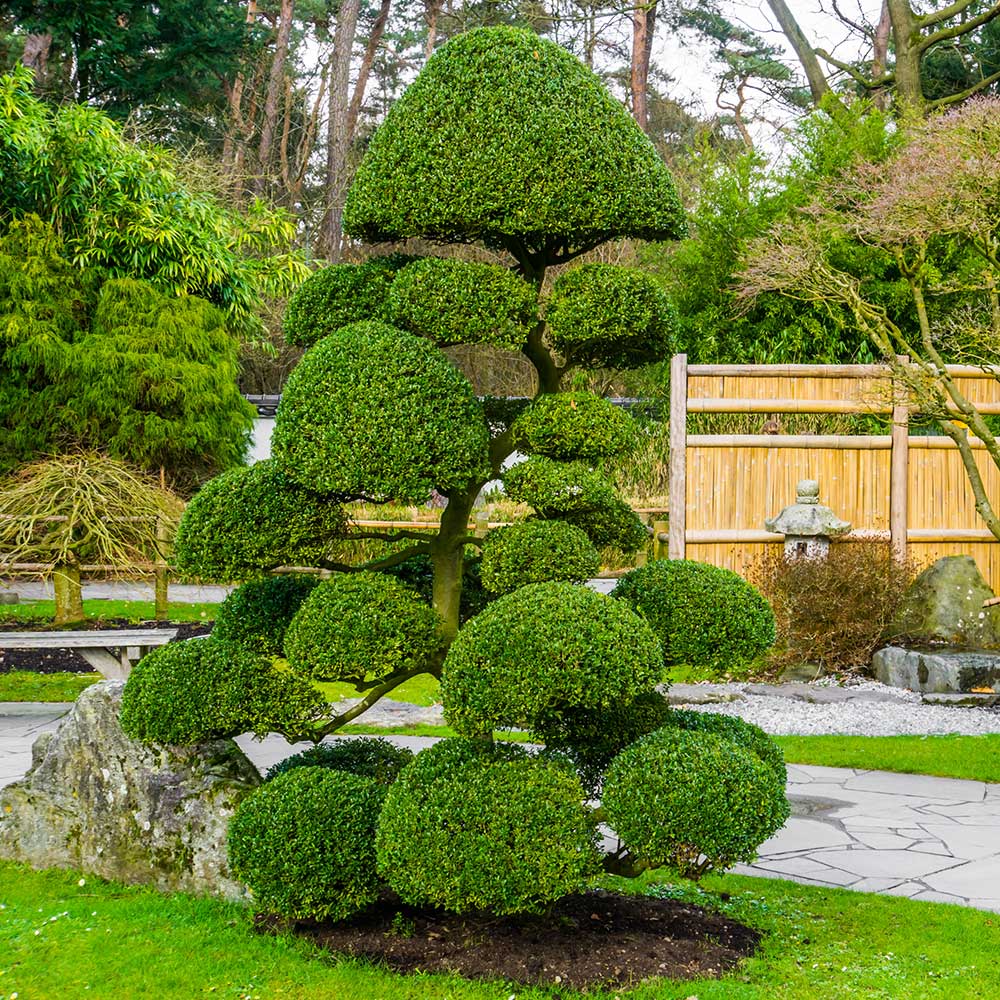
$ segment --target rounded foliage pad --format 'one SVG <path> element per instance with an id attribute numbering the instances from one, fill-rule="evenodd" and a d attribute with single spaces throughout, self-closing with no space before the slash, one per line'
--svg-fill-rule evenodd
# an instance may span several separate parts
<path id="1" fill-rule="evenodd" d="M 624 576 L 611 595 L 628 603 L 648 621 L 662 642 L 666 663 L 708 666 L 722 673 L 743 667 L 775 642 L 775 620 L 769 604 L 759 592 L 736 573 L 704 563 L 687 560 L 659 560 L 633 570 Z"/>
<path id="2" fill-rule="evenodd" d="M 341 573 L 317 586 L 303 603 L 290 625 L 285 637 L 285 651 L 293 670 L 300 674 L 330 680 L 360 681 L 378 679 L 394 673 L 430 665 L 440 646 L 438 614 L 411 589 L 394 577 L 376 572 Z"/>
<path id="3" fill-rule="evenodd" d="M 382 786 L 389 786 L 395 781 L 403 767 L 407 766 L 414 758 L 414 752 L 404 747 L 397 747 L 386 739 L 363 737 L 354 737 L 319 744 L 279 761 L 268 770 L 265 780 L 269 781 L 286 772 L 300 767 L 320 767 L 349 773 L 372 779 Z"/>
<path id="4" fill-rule="evenodd" d="M 586 264 L 564 274 L 556 281 L 546 312 L 549 335 L 555 348 L 572 362 L 590 368 L 630 369 L 669 358 L 674 351 L 676 313 L 663 291 L 649 275 L 634 269 L 604 264 Z"/>
<path id="5" fill-rule="evenodd" d="M 565 522 L 553 520 L 549 521 L 528 521 L 493 530 L 487 534 L 482 550 L 482 585 L 493 594 L 505 594 L 527 584 L 558 580 L 581 584 L 596 575 L 600 567 L 600 556 L 584 531 Z"/>
<path id="6" fill-rule="evenodd" d="M 466 552 L 463 562 L 463 573 L 459 615 L 459 622 L 464 622 L 479 613 L 495 596 L 484 588 L 481 577 L 481 559 Z M 433 564 L 429 555 L 421 553 L 382 571 L 395 577 L 418 593 L 427 604 L 433 604 Z"/>
<path id="7" fill-rule="evenodd" d="M 670 727 L 645 736 L 619 754 L 607 769 L 602 794 L 602 803 L 609 823 L 631 852 L 650 866 L 672 865 L 688 876 L 696 876 L 710 868 L 724 869 L 739 861 L 751 862 L 759 845 L 782 826 L 790 813 L 783 784 L 759 757 L 726 737 L 707 732 L 684 731 Z"/>
<path id="8" fill-rule="evenodd" d="M 435 488 L 442 492 L 465 487 L 473 480 L 489 478 L 488 433 L 483 412 L 467 379 L 429 341 L 381 323 L 371 322 L 349 325 L 313 346 L 288 378 L 278 410 L 271 447 L 277 461 L 294 480 L 309 488 L 379 501 L 424 502 Z"/>
<path id="9" fill-rule="evenodd" d="M 232 469 L 205 484 L 186 507 L 175 540 L 175 567 L 182 573 L 211 580 L 224 581 L 245 579 L 282 565 L 313 565 L 327 554 L 332 542 L 345 534 L 346 516 L 334 499 L 300 487 L 279 470 L 271 458 L 245 468 Z"/>
<path id="10" fill-rule="evenodd" d="M 296 920 L 345 920 L 377 900 L 381 886 L 375 869 L 375 829 L 385 790 L 369 778 L 321 767 L 297 768 L 259 787 L 240 804 L 228 828 L 228 859 L 234 874 L 253 891 L 256 910 Z"/>
<path id="11" fill-rule="evenodd" d="M 656 686 L 664 669 L 659 642 L 647 624 L 627 607 L 589 589 L 565 582 L 530 584 L 500 598 L 461 628 L 446 657 L 441 680 L 441 694 L 446 721 L 461 734 L 471 736 L 497 729 L 515 727 L 534 729 L 539 719 L 573 708 L 606 708 L 618 702 L 627 702 Z"/>
<path id="12" fill-rule="evenodd" d="M 403 329 L 428 338 L 441 345 L 484 343 L 511 350 L 520 350 L 537 320 L 537 299 L 535 289 L 511 270 L 498 265 L 428 257 L 410 264 L 401 271 L 393 284 L 390 299 L 391 320 Z"/>
<path id="13" fill-rule="evenodd" d="M 589 392 L 569 392 L 542 395 L 513 423 L 513 443 L 522 451 L 555 459 L 594 461 L 628 451 L 636 439 L 636 426 L 629 414 L 606 399 Z"/>
<path id="14" fill-rule="evenodd" d="M 528 249 L 543 250 L 556 241 L 575 246 L 594 244 L 614 235 L 663 240 L 683 234 L 683 213 L 670 174 L 646 136 L 593 72 L 559 45 L 525 30 L 500 27 L 476 29 L 457 36 L 435 53 L 377 130 L 349 191 L 345 209 L 345 230 L 374 243 L 418 236 L 448 242 L 484 241 L 490 247 L 503 247 L 506 237 L 515 237 Z"/>
<path id="15" fill-rule="evenodd" d="M 582 890 L 598 868 L 594 824 L 584 804 L 582 788 L 571 768 L 530 757 L 524 750 L 510 745 L 450 739 L 421 752 L 388 792 L 377 830 L 378 869 L 405 902 L 438 906 L 458 912 L 486 909 L 498 915 L 537 911 L 566 894 Z"/>
<path id="16" fill-rule="evenodd" d="M 218 608 L 212 634 L 215 638 L 232 642 L 265 655 L 278 656 L 282 654 L 284 636 L 290 622 L 307 596 L 319 582 L 318 577 L 290 574 L 249 581 L 230 593 Z"/>
<path id="17" fill-rule="evenodd" d="M 377 260 L 360 265 L 337 264 L 319 270 L 302 283 L 289 300 L 283 319 L 283 330 L 287 344 L 310 346 L 322 338 L 351 323 L 367 320 L 381 320 L 387 317 L 387 302 L 395 271 Z"/>
<path id="18" fill-rule="evenodd" d="M 145 655 L 132 671 L 123 690 L 120 720 L 124 732 L 135 740 L 172 745 L 186 745 L 238 735 L 250 731 L 262 736 L 272 731 L 282 733 L 291 741 L 311 735 L 315 723 L 327 716 L 328 706 L 316 689 L 305 680 L 275 667 L 269 660 L 242 647 L 210 637 L 170 643 Z"/>

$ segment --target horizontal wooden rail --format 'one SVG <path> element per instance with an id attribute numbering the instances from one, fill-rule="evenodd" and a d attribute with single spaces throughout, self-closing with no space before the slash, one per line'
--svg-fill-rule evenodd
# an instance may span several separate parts
<path id="1" fill-rule="evenodd" d="M 760 529 L 691 529 L 686 532 L 686 542 L 690 544 L 746 544 L 781 543 L 784 539 L 783 535 Z M 942 528 L 912 528 L 907 530 L 907 541 L 915 543 L 952 543 L 967 542 L 990 543 L 998 541 L 987 529 L 963 528 L 956 529 Z M 883 529 L 857 529 L 836 539 L 834 543 L 849 542 L 890 542 L 891 531 Z"/>
<path id="2" fill-rule="evenodd" d="M 809 364 L 760 365 L 746 364 L 705 364 L 687 366 L 688 377 L 708 376 L 721 377 L 803 377 L 832 379 L 839 378 L 889 378 L 892 370 L 886 365 L 847 364 L 833 365 Z M 1000 366 L 948 365 L 946 370 L 953 378 L 971 378 L 1000 377 Z"/>
<path id="3" fill-rule="evenodd" d="M 746 435 L 727 434 L 723 435 L 688 435 L 687 442 L 688 447 L 717 448 L 769 448 L 852 450 L 890 450 L 892 443 L 891 436 L 835 435 L 784 435 L 778 434 Z"/>
<path id="4" fill-rule="evenodd" d="M 701 397 L 689 397 L 686 410 L 690 413 L 786 413 L 841 414 L 858 413 L 872 415 L 890 413 L 894 407 L 891 401 L 784 399 L 764 399 Z M 1000 414 L 1000 401 L 988 402 L 977 402 L 973 404 L 980 414 Z M 959 415 L 957 409 L 950 407 L 950 412 Z M 919 412 L 919 407 L 911 407 L 912 412 Z"/>

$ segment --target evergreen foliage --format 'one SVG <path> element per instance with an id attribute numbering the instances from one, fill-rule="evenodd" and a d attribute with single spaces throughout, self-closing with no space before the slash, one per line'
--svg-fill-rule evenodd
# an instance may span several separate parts
<path id="1" fill-rule="evenodd" d="M 373 780 L 379 785 L 388 787 L 395 781 L 403 768 L 413 761 L 415 754 L 405 747 L 397 747 L 386 739 L 359 737 L 314 746 L 280 761 L 268 770 L 265 780 L 269 781 L 290 770 L 303 767 L 319 767 L 359 775 Z"/>
<path id="2" fill-rule="evenodd" d="M 427 338 L 440 345 L 483 343 L 515 351 L 523 347 L 538 318 L 535 289 L 509 269 L 496 265 L 430 257 L 415 261 L 404 268 L 392 286 L 390 297 L 391 320 L 402 328 Z"/>
<path id="3" fill-rule="evenodd" d="M 482 577 L 484 587 L 493 594 L 502 595 L 527 584 L 561 580 L 573 583 L 584 583 L 598 572 L 600 565 L 599 554 L 584 532 L 569 523 L 554 521 L 528 521 L 495 530 L 488 534 L 483 546 Z"/>
<path id="4" fill-rule="evenodd" d="M 218 608 L 212 633 L 215 638 L 241 645 L 267 656 L 282 656 L 285 632 L 302 603 L 319 582 L 318 578 L 302 575 L 282 575 L 246 582 L 229 594 Z"/>
<path id="5" fill-rule="evenodd" d="M 231 470 L 205 484 L 188 505 L 181 520 L 175 542 L 174 564 L 183 573 L 218 582 L 251 578 L 282 565 L 315 565 L 322 562 L 332 542 L 344 535 L 346 521 L 343 509 L 331 498 L 298 487 L 269 459 L 248 467 Z"/>
<path id="6" fill-rule="evenodd" d="M 272 441 L 272 453 L 285 471 L 304 487 L 361 499 L 423 503 L 435 488 L 445 493 L 488 478 L 487 433 L 480 406 L 466 378 L 428 341 L 385 324 L 369 322 L 352 324 L 327 337 L 311 348 L 289 378 L 279 406 Z"/>
<path id="7" fill-rule="evenodd" d="M 478 613 L 495 598 L 483 585 L 481 574 L 481 559 L 466 552 L 463 560 L 462 589 L 458 620 L 463 623 Z M 395 577 L 417 592 L 428 604 L 433 605 L 433 594 L 434 572 L 433 561 L 429 555 L 420 553 L 390 567 L 383 571 Z"/>
<path id="8" fill-rule="evenodd" d="M 631 449 L 638 433 L 635 422 L 626 411 L 609 401 L 590 392 L 568 392 L 540 396 L 513 422 L 512 429 L 514 445 L 521 451 L 558 460 L 578 460 L 595 462 L 603 458 L 616 456 Z"/>

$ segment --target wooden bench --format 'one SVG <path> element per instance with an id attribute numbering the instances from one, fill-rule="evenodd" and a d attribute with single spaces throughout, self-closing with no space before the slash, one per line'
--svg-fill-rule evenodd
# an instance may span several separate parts
<path id="1" fill-rule="evenodd" d="M 134 665 L 152 648 L 164 645 L 174 639 L 178 629 L 136 629 L 132 630 L 44 631 L 0 632 L 0 648 L 21 649 L 74 649 L 94 668 L 108 679 L 126 679 Z"/>

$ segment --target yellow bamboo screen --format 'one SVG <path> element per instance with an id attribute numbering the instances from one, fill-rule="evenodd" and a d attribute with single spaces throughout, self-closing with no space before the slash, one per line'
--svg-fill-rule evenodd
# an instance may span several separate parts
<path id="1" fill-rule="evenodd" d="M 746 539 L 705 541 L 701 539 L 739 531 L 762 532 L 765 521 L 794 500 L 796 482 L 806 477 L 820 480 L 821 501 L 859 530 L 873 531 L 888 542 L 890 523 L 891 465 L 891 381 L 882 370 L 869 366 L 804 367 L 779 369 L 775 366 L 682 366 L 680 383 L 675 358 L 674 381 L 682 390 L 685 423 L 690 412 L 754 412 L 747 420 L 748 435 L 704 437 L 689 430 L 683 468 L 679 477 L 684 489 L 683 549 L 685 556 L 744 572 L 769 543 Z M 1000 591 L 1000 546 L 992 540 L 921 538 L 924 534 L 985 533 L 958 453 L 946 438 L 907 437 L 906 520 L 909 553 L 922 565 L 944 555 L 971 554 L 995 591 Z M 854 410 L 884 411 L 884 431 L 868 439 L 818 437 L 817 446 L 785 447 L 780 434 L 760 436 L 769 415 L 779 416 L 788 401 L 801 401 L 802 412 L 836 412 L 836 407 L 851 403 Z M 969 399 L 990 409 L 1000 405 L 1000 382 L 982 375 L 962 378 L 960 386 Z M 1000 503 L 1000 474 L 982 448 L 976 448 L 980 468 L 989 496 Z M 728 407 L 739 400 L 756 401 L 742 410 Z M 681 416 L 676 396 L 672 406 L 671 420 Z M 673 496 L 670 508 L 677 511 L 681 495 Z M 672 517 L 673 538 L 677 540 L 677 519 Z M 764 403 L 780 404 L 769 411 Z"/>

